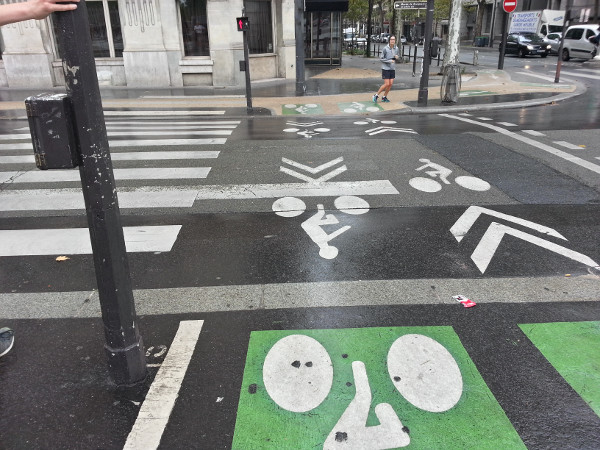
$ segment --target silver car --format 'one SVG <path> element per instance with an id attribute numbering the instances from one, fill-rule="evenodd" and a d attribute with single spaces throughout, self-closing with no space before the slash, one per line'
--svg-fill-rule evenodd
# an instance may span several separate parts
<path id="1" fill-rule="evenodd" d="M 551 46 L 550 53 L 553 54 L 558 54 L 558 52 L 562 36 L 562 33 L 558 32 L 553 32 L 555 33 L 549 33 L 544 39 L 545 42 Z"/>

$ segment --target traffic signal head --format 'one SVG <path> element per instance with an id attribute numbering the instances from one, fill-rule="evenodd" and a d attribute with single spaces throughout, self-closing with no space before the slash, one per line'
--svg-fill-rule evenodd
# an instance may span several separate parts
<path id="1" fill-rule="evenodd" d="M 248 17 L 238 17 L 237 19 L 236 17 L 237 29 L 239 31 L 248 31 L 249 29 L 249 21 Z"/>

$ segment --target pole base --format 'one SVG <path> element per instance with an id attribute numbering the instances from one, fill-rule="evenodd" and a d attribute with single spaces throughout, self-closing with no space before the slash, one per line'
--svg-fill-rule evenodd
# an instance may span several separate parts
<path id="1" fill-rule="evenodd" d="M 137 343 L 125 348 L 117 349 L 110 348 L 106 345 L 104 346 L 108 359 L 108 366 L 110 375 L 117 386 L 132 386 L 144 381 L 147 375 L 147 371 L 146 362 L 142 338 L 140 337 Z"/>
<path id="2" fill-rule="evenodd" d="M 428 98 L 428 89 L 426 88 L 424 89 L 419 89 L 418 94 L 418 106 L 427 106 Z"/>

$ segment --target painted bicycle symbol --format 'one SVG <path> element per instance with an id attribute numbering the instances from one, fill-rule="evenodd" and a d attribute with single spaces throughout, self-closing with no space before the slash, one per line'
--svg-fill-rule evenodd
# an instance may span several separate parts
<path id="1" fill-rule="evenodd" d="M 459 401 L 463 393 L 463 381 L 461 372 L 455 359 L 443 345 L 428 336 L 417 334 L 407 334 L 397 338 L 390 347 L 387 356 L 387 369 L 390 381 L 397 392 L 414 407 L 426 412 L 441 413 L 452 409 Z M 302 413 L 314 410 L 327 398 L 334 385 L 334 367 L 329 353 L 319 341 L 306 335 L 296 334 L 282 338 L 275 343 L 266 356 L 263 367 L 263 380 L 268 395 L 278 406 L 288 411 Z M 355 395 L 327 436 L 323 445 L 323 450 L 348 449 L 369 449 L 378 450 L 408 446 L 411 440 L 407 429 L 390 403 L 379 403 L 374 406 L 374 412 L 380 424 L 367 426 L 368 418 L 373 399 L 365 362 L 355 359 L 351 364 L 355 389 Z"/>
<path id="2" fill-rule="evenodd" d="M 452 183 L 447 178 L 452 174 L 452 170 L 438 164 L 432 162 L 428 159 L 423 158 L 418 160 L 425 164 L 415 170 L 420 171 L 429 168 L 432 170 L 426 170 L 423 172 L 433 178 L 419 177 L 415 177 L 409 180 L 409 184 L 414 188 L 421 191 L 432 193 L 440 191 L 443 187 L 441 183 L 433 179 L 438 177 L 441 182 L 448 185 Z M 455 183 L 464 188 L 475 191 L 486 191 L 491 188 L 490 184 L 480 178 L 471 176 L 459 176 L 454 179 Z"/>
<path id="3" fill-rule="evenodd" d="M 338 254 L 338 248 L 328 243 L 352 227 L 347 224 L 329 233 L 323 227 L 340 224 L 338 219 L 334 214 L 326 213 L 323 204 L 317 204 L 317 212 L 301 223 L 301 227 L 319 248 L 319 255 L 325 259 L 334 259 Z M 295 197 L 285 197 L 277 200 L 273 203 L 272 208 L 275 213 L 282 217 L 295 217 L 299 216 L 305 212 L 307 208 L 303 200 Z M 341 196 L 335 199 L 334 204 L 337 209 L 343 213 L 353 215 L 358 215 L 363 214 L 369 211 L 369 204 L 365 200 L 355 196 Z"/>

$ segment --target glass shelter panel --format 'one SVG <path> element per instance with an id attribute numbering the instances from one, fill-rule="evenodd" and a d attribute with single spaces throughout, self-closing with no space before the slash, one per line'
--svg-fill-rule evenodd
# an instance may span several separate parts
<path id="1" fill-rule="evenodd" d="M 341 64 L 341 13 L 337 12 L 317 12 L 306 12 L 305 21 L 305 62 L 308 64 L 314 64 L 337 65 Z"/>

